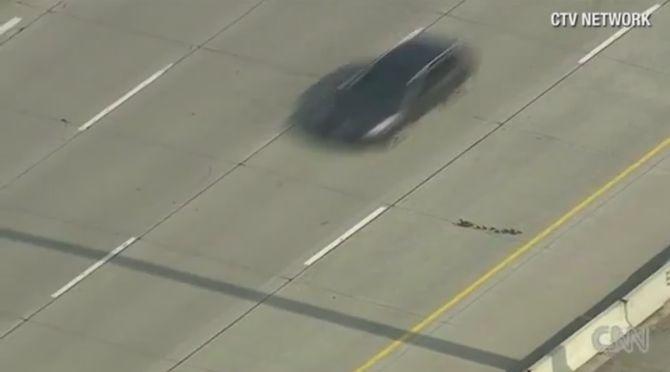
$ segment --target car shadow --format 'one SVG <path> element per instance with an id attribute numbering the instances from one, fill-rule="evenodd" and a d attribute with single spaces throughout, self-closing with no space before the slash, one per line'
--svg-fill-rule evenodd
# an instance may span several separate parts
<path id="1" fill-rule="evenodd" d="M 343 65 L 328 73 L 308 88 L 298 97 L 295 108 L 288 121 L 291 126 L 296 128 L 292 132 L 303 141 L 312 145 L 337 151 L 366 150 L 385 150 L 393 147 L 403 135 L 394 135 L 379 141 L 370 142 L 354 141 L 344 141 L 331 135 L 327 127 L 333 124 L 328 122 L 329 113 L 340 110 L 346 111 L 349 107 L 342 107 L 338 96 L 343 93 L 337 88 L 374 60 L 353 62 Z M 463 84 L 475 73 L 478 62 L 473 49 L 461 41 L 429 35 L 424 35 L 407 43 L 413 48 L 407 48 L 406 56 L 400 58 L 410 61 L 425 58 L 421 53 L 434 55 L 450 47 L 455 43 L 459 43 L 458 51 L 454 55 L 454 62 L 451 66 L 454 78 L 451 78 L 431 95 L 420 100 L 409 114 L 408 120 L 402 129 L 406 129 L 426 114 L 438 106 L 446 104 L 450 98 L 462 92 Z M 371 111 L 375 102 L 355 102 L 360 112 Z M 396 72 L 391 68 L 388 73 L 389 77 Z M 400 90 L 390 94 L 404 94 Z M 380 91 L 385 88 L 379 87 Z"/>

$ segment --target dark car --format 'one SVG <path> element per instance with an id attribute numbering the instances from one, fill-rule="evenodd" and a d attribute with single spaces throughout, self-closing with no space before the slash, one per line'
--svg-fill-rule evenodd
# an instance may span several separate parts
<path id="1" fill-rule="evenodd" d="M 463 45 L 457 42 L 438 41 L 423 35 L 423 28 L 411 33 L 390 50 L 363 68 L 337 87 L 337 91 L 329 108 L 317 130 L 319 136 L 346 142 L 377 142 L 386 140 L 392 137 L 407 124 L 415 121 L 433 107 L 446 99 L 469 75 L 469 63 Z"/>

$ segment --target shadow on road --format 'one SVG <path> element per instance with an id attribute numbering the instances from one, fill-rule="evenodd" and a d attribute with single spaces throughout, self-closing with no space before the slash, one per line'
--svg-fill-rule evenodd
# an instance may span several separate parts
<path id="1" fill-rule="evenodd" d="M 193 273 L 173 269 L 149 262 L 119 255 L 107 263 L 112 264 L 176 282 L 186 284 L 218 293 L 260 303 L 272 307 L 304 316 L 321 320 L 326 322 L 394 340 L 398 339 L 407 333 L 407 330 L 372 320 L 309 304 L 273 294 L 260 291 L 224 281 L 216 280 Z M 517 365 L 518 361 L 498 354 L 459 344 L 422 334 L 412 334 L 406 342 L 419 347 L 505 370 L 512 368 Z M 108 253 L 84 246 L 38 236 L 6 228 L 0 228 L 0 239 L 24 243 L 30 246 L 53 250 L 67 254 L 97 260 Z"/>

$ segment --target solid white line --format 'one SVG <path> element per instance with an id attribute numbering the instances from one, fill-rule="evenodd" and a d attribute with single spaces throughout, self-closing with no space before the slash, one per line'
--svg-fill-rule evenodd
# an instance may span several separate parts
<path id="1" fill-rule="evenodd" d="M 169 69 L 174 65 L 171 63 L 158 71 L 121 97 L 92 118 L 83 125 L 79 127 L 79 131 L 83 131 L 89 128 L 102 118 L 117 108 L 130 98 L 146 87 L 152 83 L 162 75 Z"/>
<path id="2" fill-rule="evenodd" d="M 624 28 L 623 28 L 618 31 L 587 54 L 578 61 L 580 65 L 587 62 L 607 47 L 625 34 L 633 28 L 629 26 Z M 650 15 L 661 7 L 661 4 L 656 4 L 642 13 L 644 14 Z"/>
<path id="3" fill-rule="evenodd" d="M 88 268 L 57 291 L 50 296 L 53 298 L 57 298 L 72 288 L 92 273 L 110 260 L 132 244 L 138 239 L 136 237 L 132 237 L 113 250 L 100 260 L 95 263 Z"/>
<path id="4" fill-rule="evenodd" d="M 388 209 L 388 206 L 382 206 L 374 211 L 343 234 L 328 245 L 318 252 L 304 263 L 304 265 L 309 266 L 324 256 L 329 252 L 335 248 L 351 236 L 364 227 Z"/>
<path id="5" fill-rule="evenodd" d="M 2 35 L 21 22 L 22 18 L 18 17 L 14 17 L 5 23 L 1 25 L 0 26 L 0 35 Z"/>

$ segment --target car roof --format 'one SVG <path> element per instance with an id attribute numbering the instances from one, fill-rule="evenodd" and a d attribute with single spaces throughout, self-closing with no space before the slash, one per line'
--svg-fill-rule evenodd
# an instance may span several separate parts
<path id="1" fill-rule="evenodd" d="M 379 56 L 373 61 L 367 65 L 343 83 L 338 86 L 338 89 L 343 89 L 353 85 L 359 80 L 371 69 L 380 61 L 384 59 L 386 56 L 405 43 L 415 38 L 423 32 L 426 28 L 420 28 L 411 32 L 383 54 Z"/>
<path id="2" fill-rule="evenodd" d="M 410 85 L 414 80 L 419 78 L 435 68 L 443 61 L 444 61 L 447 56 L 453 53 L 453 52 L 459 45 L 459 43 L 454 43 L 448 47 L 438 54 L 431 60 L 423 67 L 418 71 L 417 71 L 415 75 L 407 81 L 407 85 Z"/>
<path id="3" fill-rule="evenodd" d="M 412 80 L 425 71 L 430 70 L 436 62 L 453 50 L 453 44 L 446 46 L 440 43 L 436 43 L 431 40 L 419 37 L 424 29 L 419 29 L 410 34 L 393 47 L 362 69 L 356 74 L 340 85 L 337 89 L 345 89 L 354 87 L 368 76 L 372 75 L 381 70 L 394 71 L 383 79 L 394 78 L 398 84 L 409 84 Z"/>

